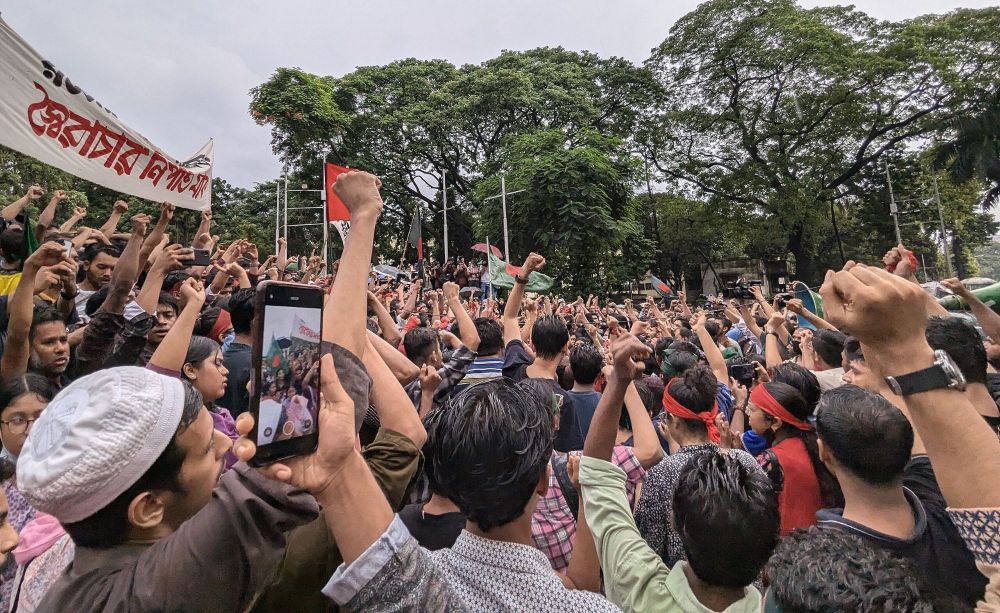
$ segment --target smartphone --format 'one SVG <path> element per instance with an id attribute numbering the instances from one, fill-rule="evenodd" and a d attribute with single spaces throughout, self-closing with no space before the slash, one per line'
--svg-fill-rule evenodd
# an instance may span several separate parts
<path id="1" fill-rule="evenodd" d="M 189 266 L 208 266 L 212 263 L 210 257 L 208 250 L 204 249 L 193 249 L 194 259 L 190 262 Z"/>
<path id="2" fill-rule="evenodd" d="M 756 369 L 753 363 L 749 363 L 747 364 L 732 364 L 730 367 L 730 373 L 733 379 L 734 379 L 745 386 L 749 387 L 757 376 Z"/>
<path id="3" fill-rule="evenodd" d="M 73 245 L 72 241 L 68 240 L 62 240 L 62 244 L 65 250 L 65 256 L 68 260 L 72 258 Z"/>
<path id="4" fill-rule="evenodd" d="M 319 364 L 321 353 L 323 290 L 316 286 L 270 281 L 264 281 L 257 287 L 253 336 L 250 410 L 256 421 L 251 436 L 258 447 L 251 464 L 259 467 L 290 457 L 308 454 L 316 449 L 318 442 L 317 426 L 320 388 Z"/>

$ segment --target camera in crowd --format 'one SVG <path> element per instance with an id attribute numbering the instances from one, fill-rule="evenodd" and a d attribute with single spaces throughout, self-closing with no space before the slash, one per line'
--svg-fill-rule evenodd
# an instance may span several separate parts
<path id="1" fill-rule="evenodd" d="M 726 299 L 740 299 L 751 300 L 755 298 L 751 288 L 755 287 L 759 287 L 763 285 L 762 280 L 748 280 L 744 278 L 739 279 L 728 283 L 724 289 L 723 294 Z"/>

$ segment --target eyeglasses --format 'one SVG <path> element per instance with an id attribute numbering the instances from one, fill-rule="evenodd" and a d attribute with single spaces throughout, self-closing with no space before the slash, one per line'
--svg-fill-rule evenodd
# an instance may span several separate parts
<path id="1" fill-rule="evenodd" d="M 0 424 L 4 425 L 13 434 L 22 434 L 28 431 L 33 423 L 38 419 L 36 418 L 28 419 L 21 417 L 16 417 L 5 421 L 0 421 Z"/>

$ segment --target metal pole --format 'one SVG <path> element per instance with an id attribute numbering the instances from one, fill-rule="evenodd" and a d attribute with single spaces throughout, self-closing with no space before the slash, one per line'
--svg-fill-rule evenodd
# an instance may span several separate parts
<path id="1" fill-rule="evenodd" d="M 902 244 L 902 240 L 898 218 L 898 208 L 895 202 L 888 162 L 887 161 L 885 167 L 890 197 L 890 212 L 893 218 L 894 225 L 897 244 Z"/>
<path id="2" fill-rule="evenodd" d="M 447 205 L 446 171 L 442 170 L 441 174 L 443 201 L 443 228 L 444 250 L 444 261 L 443 265 L 447 265 L 449 256 L 448 239 L 448 228 Z"/>
<path id="3" fill-rule="evenodd" d="M 503 223 L 504 245 L 504 254 L 505 260 L 510 261 L 509 246 L 508 229 L 506 203 L 506 196 L 505 175 L 501 173 L 501 191 L 502 213 Z"/>
<path id="4" fill-rule="evenodd" d="M 288 236 L 287 230 L 288 224 L 287 214 L 288 210 L 288 180 L 286 176 L 284 179 L 284 205 L 283 232 L 283 236 L 287 242 Z"/>
<path id="5" fill-rule="evenodd" d="M 281 208 L 281 195 L 280 182 L 283 177 L 279 177 L 278 181 L 276 181 L 276 199 L 275 222 L 275 227 L 274 252 L 277 256 L 279 245 L 280 212 Z"/>
<path id="6" fill-rule="evenodd" d="M 944 222 L 942 205 L 940 199 L 937 180 L 936 176 L 932 176 L 933 181 L 934 193 L 939 219 L 945 263 L 947 278 L 952 278 L 952 269 L 948 239 Z"/>
<path id="7" fill-rule="evenodd" d="M 490 240 L 489 236 L 486 236 L 487 257 L 489 282 L 488 285 L 488 292 L 487 298 L 491 298 L 493 295 L 492 272 L 492 262 L 490 258 L 491 253 L 490 244 Z"/>
<path id="8" fill-rule="evenodd" d="M 321 204 L 322 202 L 321 220 L 323 224 L 323 252 L 324 272 L 328 274 L 329 270 L 329 251 L 328 247 L 329 239 L 329 223 L 327 212 L 327 194 L 326 173 L 325 168 L 328 153 L 324 153 L 323 164 L 321 168 L 321 183 L 323 186 L 321 193 Z"/>

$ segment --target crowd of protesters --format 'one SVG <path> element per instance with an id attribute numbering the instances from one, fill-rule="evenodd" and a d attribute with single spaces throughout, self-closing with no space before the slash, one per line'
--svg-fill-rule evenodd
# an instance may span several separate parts
<path id="1" fill-rule="evenodd" d="M 352 171 L 339 177 L 334 188 L 352 215 L 342 258 L 328 271 L 317 257 L 289 257 L 285 243 L 264 263 L 247 240 L 220 246 L 206 211 L 192 246 L 170 243 L 171 204 L 162 204 L 158 219 L 133 214 L 117 233 L 129 206 L 120 201 L 102 227 L 75 229 L 87 212 L 77 209 L 63 226 L 52 225 L 64 193 L 57 191 L 32 225 L 24 209 L 45 195 L 38 185 L 0 212 L 0 442 L 0 553 L 3 557 L 0 611 L 685 611 L 1000 611 L 1000 415 L 996 397 L 1000 316 L 953 279 L 944 284 L 971 305 L 962 318 L 947 312 L 915 282 L 911 254 L 900 244 L 879 263 L 854 263 L 826 274 L 822 318 L 795 300 L 769 300 L 756 288 L 742 299 L 622 301 L 525 295 L 530 276 L 546 266 L 543 255 L 529 254 L 505 298 L 459 291 L 483 284 L 483 265 L 459 260 L 408 281 L 372 274 L 374 232 L 383 205 L 375 176 Z M 280 355 L 262 391 L 252 387 L 256 284 L 268 278 L 324 287 L 320 372 L 292 350 Z M 252 394 L 280 402 L 319 395 L 318 449 L 258 470 L 245 463 L 254 456 Z M 193 266 L 194 248 L 214 253 L 208 266 Z"/>

